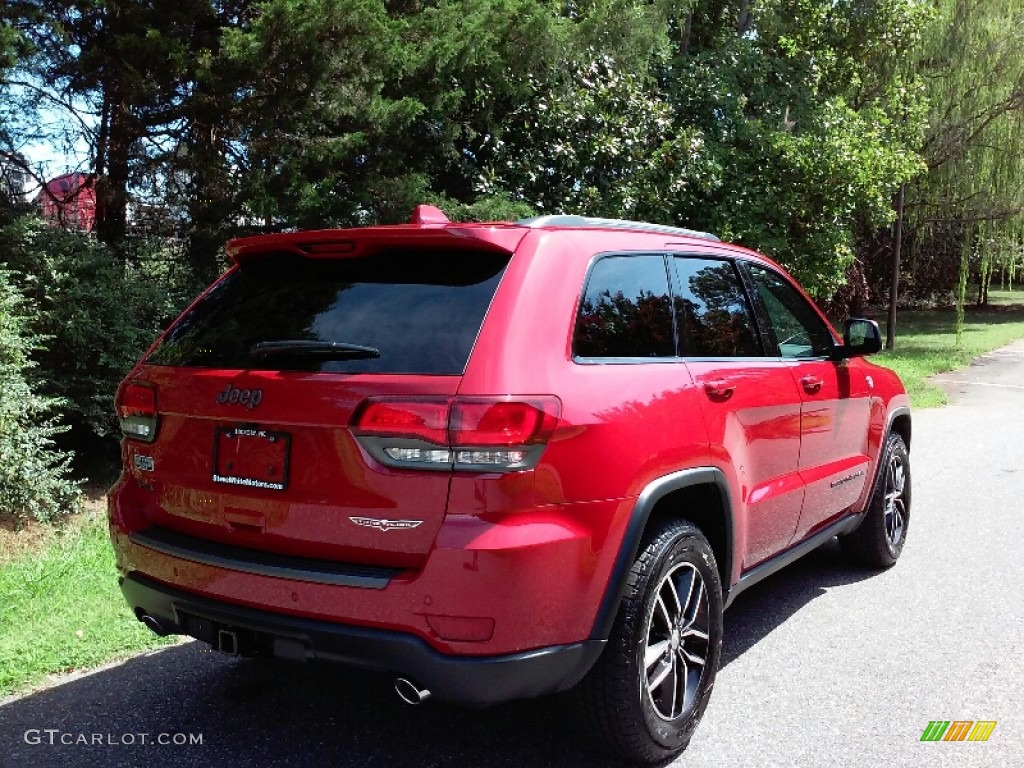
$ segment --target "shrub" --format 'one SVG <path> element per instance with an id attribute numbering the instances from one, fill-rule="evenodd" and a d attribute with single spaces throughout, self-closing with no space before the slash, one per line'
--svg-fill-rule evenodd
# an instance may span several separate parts
<path id="1" fill-rule="evenodd" d="M 0 230 L 0 268 L 6 263 L 22 293 L 36 308 L 31 330 L 45 339 L 45 348 L 33 352 L 42 393 L 63 399 L 64 420 L 72 427 L 75 445 L 96 445 L 95 437 L 112 441 L 119 434 L 113 400 L 117 384 L 195 289 L 174 271 L 174 259 L 161 257 L 158 246 L 143 242 L 129 258 L 120 258 L 89 235 L 52 228 L 34 217 L 22 217 Z"/>
<path id="2" fill-rule="evenodd" d="M 28 330 L 28 318 L 24 313 L 24 300 L 10 282 L 10 274 L 0 270 L 0 514 L 11 515 L 19 522 L 31 518 L 44 522 L 78 509 L 79 489 L 68 477 L 71 454 L 55 449 L 53 437 L 66 429 L 51 415 L 61 401 L 34 392 L 27 375 L 33 364 L 29 357 L 39 339 Z"/>

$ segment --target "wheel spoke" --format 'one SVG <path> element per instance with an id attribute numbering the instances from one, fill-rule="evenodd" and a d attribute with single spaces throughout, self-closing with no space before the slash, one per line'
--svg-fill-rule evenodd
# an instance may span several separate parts
<path id="1" fill-rule="evenodd" d="M 893 489 L 896 496 L 901 496 L 903 492 L 905 484 L 905 474 L 902 462 L 894 461 L 893 472 Z"/>
<path id="2" fill-rule="evenodd" d="M 683 605 L 680 601 L 679 593 L 675 584 L 672 578 L 667 578 L 665 581 L 668 591 L 671 596 L 673 609 L 676 616 L 682 613 L 683 609 Z"/>
<path id="3" fill-rule="evenodd" d="M 654 675 L 648 677 L 648 685 L 649 689 L 652 693 L 662 685 L 672 672 L 674 665 L 671 656 L 662 659 L 662 664 L 657 670 Z"/>
<path id="4" fill-rule="evenodd" d="M 691 626 L 682 631 L 681 636 L 684 638 L 694 637 L 706 642 L 709 638 L 708 633 Z"/>
<path id="5" fill-rule="evenodd" d="M 891 518 L 891 528 L 889 531 L 890 541 L 894 544 L 898 542 L 902 535 L 902 531 L 904 526 L 904 516 L 901 508 L 901 504 L 897 503 L 893 508 Z"/>
<path id="6" fill-rule="evenodd" d="M 656 613 L 659 614 L 667 629 L 671 630 L 673 624 L 671 616 L 668 611 L 661 596 L 659 595 L 656 601 Z"/>
<path id="7" fill-rule="evenodd" d="M 682 646 L 679 650 L 680 657 L 687 661 L 702 667 L 706 666 L 706 659 L 696 655 Z"/>
<path id="8" fill-rule="evenodd" d="M 676 704 L 679 685 L 679 671 L 674 654 L 673 654 L 671 668 L 672 672 L 671 689 L 671 703 L 669 708 L 670 718 L 675 717 Z"/>
<path id="9" fill-rule="evenodd" d="M 656 643 L 648 645 L 645 654 L 645 668 L 649 674 L 651 669 L 658 660 L 664 657 L 666 651 L 670 644 L 668 640 L 663 640 Z"/>
<path id="10" fill-rule="evenodd" d="M 704 595 L 704 583 L 702 579 L 694 578 L 698 582 L 695 596 L 692 591 L 684 613 L 684 627 L 688 627 L 694 623 L 699 612 Z"/>
<path id="11" fill-rule="evenodd" d="M 674 655 L 673 658 L 677 660 L 674 666 L 674 674 L 672 704 L 669 715 L 673 718 L 677 716 L 676 705 L 677 700 L 681 699 L 679 710 L 680 715 L 686 703 L 685 693 L 687 684 L 688 673 L 688 669 L 684 660 L 680 657 Z M 678 696 L 681 687 L 682 696 Z"/>
<path id="12" fill-rule="evenodd" d="M 687 567 L 688 577 L 685 592 L 685 598 L 679 601 L 677 593 L 677 600 L 679 616 L 685 620 L 687 608 L 691 599 L 693 590 L 697 581 L 699 581 L 698 574 L 693 570 Z M 669 579 L 670 583 L 673 580 Z"/>

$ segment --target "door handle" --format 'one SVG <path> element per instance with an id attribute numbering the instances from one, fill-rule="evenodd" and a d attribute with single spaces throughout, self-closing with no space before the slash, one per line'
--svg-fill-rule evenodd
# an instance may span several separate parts
<path id="1" fill-rule="evenodd" d="M 722 381 L 709 381 L 704 384 L 704 389 L 709 398 L 713 400 L 722 401 L 729 399 L 732 395 L 734 391 L 734 385 L 728 384 Z"/>
<path id="2" fill-rule="evenodd" d="M 800 382 L 806 392 L 813 394 L 818 392 L 821 388 L 823 384 L 823 380 L 814 376 L 806 376 L 800 379 Z"/>

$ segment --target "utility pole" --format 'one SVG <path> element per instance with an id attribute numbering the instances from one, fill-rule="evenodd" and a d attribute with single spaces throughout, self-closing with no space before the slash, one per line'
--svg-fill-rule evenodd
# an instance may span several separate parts
<path id="1" fill-rule="evenodd" d="M 901 251 L 903 223 L 905 184 L 901 184 L 897 196 L 897 216 L 895 224 L 894 247 L 887 326 L 886 341 L 886 350 L 893 351 L 895 347 L 896 309 L 898 293 L 898 283 L 900 271 Z"/>

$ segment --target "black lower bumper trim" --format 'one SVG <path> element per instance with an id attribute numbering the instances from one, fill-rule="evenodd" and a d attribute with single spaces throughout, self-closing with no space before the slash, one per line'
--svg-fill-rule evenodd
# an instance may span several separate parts
<path id="1" fill-rule="evenodd" d="M 210 643 L 226 631 L 241 644 L 240 651 L 252 650 L 290 659 L 318 659 L 389 672 L 411 679 L 438 699 L 480 706 L 556 693 L 574 687 L 598 659 L 605 641 L 595 640 L 541 648 L 514 654 L 487 657 L 457 656 L 439 653 L 418 637 L 408 634 L 301 618 L 244 607 L 196 596 L 133 573 L 121 579 L 121 590 L 135 614 L 155 617 L 169 634 L 186 634 Z"/>

